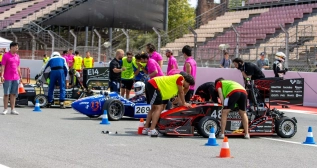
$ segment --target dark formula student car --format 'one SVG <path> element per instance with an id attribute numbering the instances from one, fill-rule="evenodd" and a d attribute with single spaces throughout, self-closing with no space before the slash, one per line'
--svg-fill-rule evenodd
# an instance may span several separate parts
<path id="1" fill-rule="evenodd" d="M 189 136 L 193 136 L 195 132 L 206 138 L 209 137 L 211 127 L 215 127 L 215 134 L 218 135 L 220 131 L 221 111 L 223 105 L 216 103 L 202 102 L 196 101 L 201 99 L 195 94 L 192 104 L 192 108 L 178 107 L 168 110 L 162 112 L 156 129 L 161 133 L 167 135 Z M 257 136 L 278 134 L 277 135 L 283 138 L 291 138 L 297 133 L 297 121 L 295 117 L 291 118 L 287 117 L 283 113 L 276 109 L 271 109 L 262 101 L 257 107 L 257 111 L 247 112 L 247 114 L 249 121 L 249 132 L 251 136 L 257 135 Z M 244 132 L 242 124 L 242 120 L 237 110 L 229 112 L 225 131 L 225 135 L 229 136 L 236 135 L 244 135 Z M 255 104 L 260 100 L 259 95 L 264 95 L 253 85 L 251 88 L 252 95 L 256 95 L 258 99 Z"/>

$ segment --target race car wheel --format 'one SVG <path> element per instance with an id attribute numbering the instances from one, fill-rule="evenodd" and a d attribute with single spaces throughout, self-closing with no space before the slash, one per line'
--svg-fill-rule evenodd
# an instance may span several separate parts
<path id="1" fill-rule="evenodd" d="M 290 138 L 294 136 L 296 134 L 297 130 L 297 125 L 295 121 L 287 117 L 282 117 L 281 119 L 276 121 L 275 130 L 278 136 L 279 136 L 283 138 Z"/>
<path id="2" fill-rule="evenodd" d="M 47 96 L 46 96 L 43 94 L 39 94 L 35 96 L 33 103 L 35 106 L 37 98 L 39 102 L 39 106 L 42 107 L 46 107 L 48 103 L 48 101 Z"/>
<path id="3" fill-rule="evenodd" d="M 219 122 L 215 118 L 208 116 L 203 117 L 200 121 L 199 121 L 197 126 L 197 130 L 199 134 L 206 138 L 208 138 L 210 134 L 210 130 L 212 126 L 213 127 L 215 128 L 215 135 L 217 135 L 219 133 L 220 129 Z"/>
<path id="4" fill-rule="evenodd" d="M 103 110 L 107 110 L 108 114 L 108 116 L 109 120 L 113 121 L 117 121 L 119 120 L 123 117 L 125 110 L 125 108 L 123 104 L 120 100 L 110 99 L 106 100 L 106 101 L 104 105 Z"/>

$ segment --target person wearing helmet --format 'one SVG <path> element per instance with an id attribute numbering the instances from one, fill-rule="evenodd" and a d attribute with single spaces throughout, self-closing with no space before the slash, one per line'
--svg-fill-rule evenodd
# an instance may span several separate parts
<path id="1" fill-rule="evenodd" d="M 134 86 L 135 96 L 129 99 L 131 102 L 136 103 L 144 103 L 146 102 L 145 89 L 145 84 L 143 82 L 139 81 L 137 82 L 132 86 Z"/>
<path id="2" fill-rule="evenodd" d="M 53 96 L 54 88 L 57 83 L 58 82 L 60 86 L 60 104 L 61 108 L 65 108 L 64 103 L 66 91 L 65 89 L 66 85 L 65 81 L 66 79 L 67 74 L 69 70 L 65 58 L 62 57 L 59 52 L 53 52 L 50 59 L 48 61 L 46 65 L 43 69 L 41 73 L 45 72 L 45 71 L 49 66 L 51 70 L 49 77 L 50 79 L 48 93 L 48 106 L 50 106 L 53 101 Z"/>
<path id="3" fill-rule="evenodd" d="M 274 63 L 273 64 L 273 70 L 276 78 L 277 77 L 283 78 L 285 74 L 288 70 L 288 69 L 283 67 L 283 64 L 285 60 L 286 56 L 283 52 L 277 52 L 275 58 L 276 59 Z"/>

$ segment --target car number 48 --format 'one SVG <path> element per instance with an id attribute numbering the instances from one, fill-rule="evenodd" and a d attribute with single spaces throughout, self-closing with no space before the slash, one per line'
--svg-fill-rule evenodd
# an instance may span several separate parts
<path id="1" fill-rule="evenodd" d="M 151 109 L 151 107 L 149 106 L 136 106 L 135 109 L 135 113 L 138 114 L 147 114 Z"/>
<path id="2" fill-rule="evenodd" d="M 221 112 L 223 111 L 219 110 L 217 113 L 217 110 L 214 110 L 211 115 L 211 117 L 216 118 L 221 118 Z"/>

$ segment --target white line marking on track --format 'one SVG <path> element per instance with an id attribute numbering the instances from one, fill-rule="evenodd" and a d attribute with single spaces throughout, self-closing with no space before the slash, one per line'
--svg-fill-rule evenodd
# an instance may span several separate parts
<path id="1" fill-rule="evenodd" d="M 0 168 L 10 168 L 4 165 L 0 164 Z"/>
<path id="2" fill-rule="evenodd" d="M 265 138 L 261 137 L 261 139 L 265 139 L 275 141 L 283 142 L 297 144 L 306 146 L 317 147 L 317 145 L 309 144 L 304 144 L 299 142 L 289 141 L 277 139 L 271 138 Z"/>
<path id="3" fill-rule="evenodd" d="M 1 100 L 3 97 L 0 97 Z"/>

